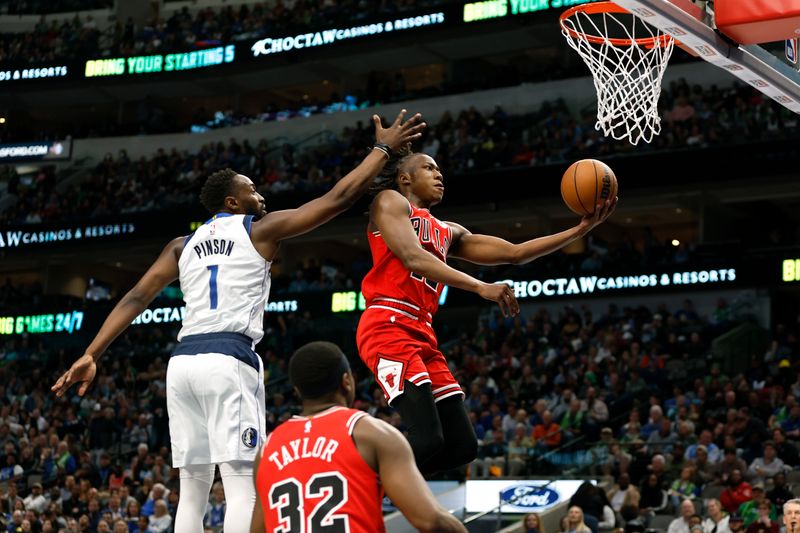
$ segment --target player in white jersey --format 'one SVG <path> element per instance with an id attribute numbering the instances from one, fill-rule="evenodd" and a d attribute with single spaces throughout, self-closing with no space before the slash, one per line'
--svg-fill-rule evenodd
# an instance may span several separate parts
<path id="1" fill-rule="evenodd" d="M 229 169 L 213 173 L 204 184 L 200 201 L 214 216 L 190 236 L 173 239 L 133 289 L 128 292 L 113 309 L 88 349 L 51 388 L 60 398 L 72 384 L 81 383 L 77 393 L 82 396 L 94 378 L 97 361 L 110 344 L 141 313 L 162 289 L 178 278 L 186 301 L 186 316 L 167 368 L 167 398 L 174 467 L 180 468 L 180 497 L 174 533 L 203 533 L 202 520 L 213 479 L 215 465 L 219 465 L 225 488 L 227 508 L 224 527 L 226 533 L 247 533 L 255 498 L 252 476 L 253 461 L 264 436 L 265 410 L 262 362 L 253 349 L 263 335 L 263 314 L 270 286 L 269 268 L 282 240 L 312 230 L 349 208 L 365 191 L 387 162 L 389 153 L 418 138 L 425 125 L 418 114 L 404 122 L 404 109 L 390 127 L 384 129 L 378 117 L 374 116 L 377 143 L 367 158 L 326 194 L 295 209 L 267 213 L 264 200 L 250 179 Z"/>

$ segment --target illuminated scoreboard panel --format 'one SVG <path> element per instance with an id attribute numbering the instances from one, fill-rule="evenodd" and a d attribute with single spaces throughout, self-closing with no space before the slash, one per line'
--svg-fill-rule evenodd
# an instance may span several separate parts
<path id="1" fill-rule="evenodd" d="M 796 282 L 800 281 L 800 259 L 785 259 L 782 263 L 782 282 Z"/>
<path id="2" fill-rule="evenodd" d="M 71 334 L 80 331 L 83 323 L 84 315 L 82 311 L 74 310 L 68 312 L 60 313 L 28 315 L 8 316 L 0 317 L 0 335 L 7 335 L 28 333 L 32 334 L 65 333 Z"/>

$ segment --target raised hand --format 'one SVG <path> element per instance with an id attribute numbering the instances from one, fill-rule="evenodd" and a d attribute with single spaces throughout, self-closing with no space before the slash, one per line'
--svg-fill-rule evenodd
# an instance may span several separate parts
<path id="1" fill-rule="evenodd" d="M 504 283 L 492 284 L 485 283 L 481 287 L 478 292 L 480 296 L 486 299 L 497 303 L 505 317 L 519 315 L 520 308 L 515 296 L 511 287 Z"/>
<path id="2" fill-rule="evenodd" d="M 74 384 L 80 382 L 81 384 L 78 390 L 78 395 L 83 396 L 96 375 L 96 364 L 92 355 L 86 354 L 73 363 L 70 369 L 63 374 L 51 388 L 51 391 L 55 392 L 57 397 L 62 397 L 67 390 Z"/>
<path id="3" fill-rule="evenodd" d="M 583 216 L 579 225 L 587 232 L 603 222 L 613 213 L 618 202 L 618 195 L 612 200 L 607 200 L 602 203 L 598 203 L 595 207 L 594 214 Z"/>
<path id="4" fill-rule="evenodd" d="M 419 138 L 426 125 L 421 119 L 421 114 L 417 113 L 409 119 L 404 122 L 403 120 L 407 111 L 402 109 L 393 123 L 389 127 L 383 128 L 379 115 L 373 115 L 372 119 L 375 126 L 377 143 L 388 145 L 392 151 L 396 151 L 407 144 Z"/>

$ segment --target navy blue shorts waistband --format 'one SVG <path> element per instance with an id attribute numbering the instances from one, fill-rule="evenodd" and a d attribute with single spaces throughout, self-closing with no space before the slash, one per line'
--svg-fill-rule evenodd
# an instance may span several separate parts
<path id="1" fill-rule="evenodd" d="M 194 355 L 208 353 L 217 353 L 233 357 L 247 364 L 256 370 L 260 370 L 258 355 L 252 350 L 252 339 L 245 335 L 233 332 L 219 332 L 191 335 L 184 336 L 174 349 L 171 356 L 184 355 Z"/>

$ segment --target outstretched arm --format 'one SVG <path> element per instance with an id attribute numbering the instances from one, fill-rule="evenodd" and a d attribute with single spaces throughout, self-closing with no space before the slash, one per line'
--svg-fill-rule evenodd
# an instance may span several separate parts
<path id="1" fill-rule="evenodd" d="M 61 376 L 51 388 L 59 398 L 75 383 L 82 382 L 77 394 L 83 396 L 94 378 L 96 370 L 96 362 L 110 345 L 166 286 L 178 278 L 178 259 L 183 248 L 184 236 L 171 241 L 163 250 L 159 257 L 139 281 L 116 305 L 87 349 L 84 355 L 75 362 L 70 369 Z"/>
<path id="2" fill-rule="evenodd" d="M 406 439 L 395 428 L 384 422 L 370 417 L 364 417 L 355 425 L 353 437 L 360 452 L 367 462 L 379 475 L 382 486 L 394 505 L 398 508 L 414 527 L 423 532 L 454 533 L 467 532 L 466 528 L 453 516 L 439 505 L 416 466 L 411 448 Z"/>
<path id="3" fill-rule="evenodd" d="M 512 264 L 523 264 L 558 250 L 579 238 L 583 237 L 596 226 L 606 220 L 615 209 L 617 202 L 617 198 L 596 206 L 595 214 L 584 216 L 578 225 L 562 232 L 530 240 L 519 244 L 515 244 L 497 237 L 471 233 L 460 225 L 448 222 L 453 230 L 453 243 L 450 249 L 450 255 L 473 263 L 485 265 Z"/>
<path id="4" fill-rule="evenodd" d="M 422 247 L 409 219 L 409 203 L 401 194 L 393 190 L 386 190 L 377 194 L 371 208 L 371 219 L 380 232 L 385 243 L 409 271 L 434 281 L 458 288 L 474 292 L 487 299 L 498 303 L 504 315 L 515 315 L 520 311 L 512 290 L 505 284 L 487 284 L 449 266 Z"/>
<path id="5" fill-rule="evenodd" d="M 270 213 L 252 226 L 252 238 L 255 243 L 266 241 L 277 242 L 287 238 L 308 232 L 323 224 L 349 208 L 366 192 L 370 184 L 383 168 L 387 159 L 385 153 L 377 149 L 373 149 L 363 162 L 341 180 L 327 193 L 295 209 L 283 210 Z M 373 114 L 373 121 L 375 125 L 377 143 L 388 145 L 390 149 L 394 151 L 419 138 L 426 123 L 420 123 L 421 115 L 417 114 L 407 121 L 402 121 L 407 110 L 402 110 L 392 125 L 384 129 L 378 116 Z"/>

